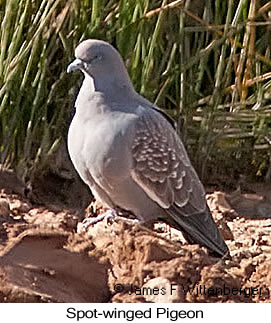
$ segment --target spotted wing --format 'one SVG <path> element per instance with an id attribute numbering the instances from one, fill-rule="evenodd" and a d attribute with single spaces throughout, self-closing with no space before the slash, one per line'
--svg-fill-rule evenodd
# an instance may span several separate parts
<path id="1" fill-rule="evenodd" d="M 188 157 L 185 149 L 180 139 L 170 124 L 156 111 L 150 110 L 139 119 L 136 128 L 136 133 L 132 147 L 132 151 L 134 166 L 132 172 L 132 177 L 144 190 L 147 194 L 163 208 L 167 209 L 174 205 L 179 208 L 183 209 L 184 215 L 198 213 L 204 211 L 206 207 L 205 194 L 204 189 Z"/>

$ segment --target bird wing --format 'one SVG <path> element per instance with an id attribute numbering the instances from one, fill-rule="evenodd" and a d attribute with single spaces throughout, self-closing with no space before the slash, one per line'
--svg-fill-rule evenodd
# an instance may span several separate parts
<path id="1" fill-rule="evenodd" d="M 184 210 L 184 215 L 188 215 L 202 212 L 206 209 L 205 192 L 203 187 L 188 157 L 185 149 L 180 139 L 170 124 L 157 112 L 153 110 L 147 110 L 138 120 L 135 129 L 135 136 L 132 148 L 132 153 L 134 166 L 132 170 L 132 177 L 143 189 L 147 194 L 151 198 L 159 204 L 162 208 L 167 209 L 174 205 Z"/>
<path id="2" fill-rule="evenodd" d="M 131 175 L 135 182 L 145 191 L 147 195 L 165 210 L 168 216 L 165 220 L 177 228 L 185 231 L 188 235 L 188 241 L 201 244 L 214 251 L 217 255 L 222 256 L 228 252 L 228 248 L 223 240 L 206 203 L 204 189 L 190 161 L 182 142 L 173 128 L 157 111 L 149 109 L 138 119 L 135 129 L 135 136 L 132 147 L 133 167 Z"/>

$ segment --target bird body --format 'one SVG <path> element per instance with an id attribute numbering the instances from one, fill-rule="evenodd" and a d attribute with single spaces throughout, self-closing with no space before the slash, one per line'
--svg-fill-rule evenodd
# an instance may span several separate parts
<path id="1" fill-rule="evenodd" d="M 159 208 L 148 196 L 134 181 L 131 175 L 131 171 L 134 163 L 130 151 L 136 136 L 135 128 L 140 119 L 140 114 L 144 114 L 145 107 L 140 105 L 132 107 L 130 104 L 129 111 L 123 111 L 122 105 L 118 105 L 111 102 L 108 104 L 101 93 L 94 93 L 89 95 L 89 102 L 92 102 L 94 106 L 99 106 L 99 111 L 93 114 L 90 106 L 89 112 L 89 117 L 87 117 L 88 113 L 83 113 L 83 117 L 81 117 L 80 105 L 76 112 L 71 124 L 68 135 L 68 149 L 75 168 L 82 178 L 90 187 L 95 197 L 99 199 L 106 206 L 110 208 L 120 208 L 131 211 L 140 219 L 150 220 L 154 218 L 158 215 L 165 215 L 163 209 Z M 141 213 L 142 206 L 145 210 L 143 219 Z M 139 206 L 138 200 L 141 201 Z"/>
<path id="2" fill-rule="evenodd" d="M 69 72 L 78 68 L 83 71 L 85 77 L 75 104 L 76 112 L 70 126 L 68 137 L 68 148 L 71 159 L 77 171 L 86 184 L 90 187 L 95 197 L 108 207 L 114 209 L 123 209 L 131 212 L 140 220 L 144 222 L 157 219 L 163 219 L 178 228 L 183 230 L 188 234 L 190 241 L 202 244 L 222 256 L 227 252 L 227 248 L 214 222 L 206 203 L 204 189 L 189 159 L 185 149 L 177 133 L 159 108 L 138 94 L 134 90 L 120 55 L 112 46 L 105 42 L 97 40 L 86 40 L 79 45 L 75 51 L 76 59 L 68 68 Z"/>

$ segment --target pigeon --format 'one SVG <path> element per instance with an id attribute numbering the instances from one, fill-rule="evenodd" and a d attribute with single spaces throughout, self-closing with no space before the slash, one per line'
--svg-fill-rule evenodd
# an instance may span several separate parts
<path id="1" fill-rule="evenodd" d="M 182 142 L 174 127 L 174 121 L 163 111 L 135 91 L 121 55 L 114 47 L 105 41 L 94 39 L 88 39 L 80 43 L 75 50 L 75 59 L 67 68 L 68 73 L 79 69 L 85 76 L 75 103 L 75 113 L 70 125 L 68 133 L 68 151 L 73 164 L 82 179 L 90 188 L 94 196 L 98 200 L 114 214 L 118 214 L 118 210 L 127 211 L 134 215 L 139 222 L 143 224 L 160 220 L 169 224 L 183 232 L 189 243 L 195 243 L 206 247 L 218 257 L 222 257 L 228 253 L 228 249 L 214 221 L 206 202 L 204 188 L 195 170 L 192 165 Z"/>

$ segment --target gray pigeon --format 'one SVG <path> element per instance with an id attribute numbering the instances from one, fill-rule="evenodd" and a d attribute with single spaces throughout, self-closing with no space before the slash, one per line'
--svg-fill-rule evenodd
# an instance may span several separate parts
<path id="1" fill-rule="evenodd" d="M 67 73 L 79 69 L 84 73 L 84 80 L 75 103 L 76 111 L 70 126 L 68 136 L 68 148 L 71 159 L 77 171 L 83 180 L 90 188 L 96 199 L 100 200 L 102 204 L 113 210 L 126 210 L 134 214 L 138 220 L 144 223 L 158 219 L 167 222 L 185 233 L 189 242 L 205 246 L 219 256 L 226 255 L 228 249 L 218 230 L 206 203 L 204 189 L 189 159 L 183 144 L 172 125 L 171 119 L 157 107 L 137 93 L 134 89 L 122 59 L 117 50 L 108 43 L 100 40 L 88 39 L 79 44 L 75 51 L 75 60 L 67 67 Z"/>

